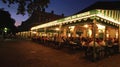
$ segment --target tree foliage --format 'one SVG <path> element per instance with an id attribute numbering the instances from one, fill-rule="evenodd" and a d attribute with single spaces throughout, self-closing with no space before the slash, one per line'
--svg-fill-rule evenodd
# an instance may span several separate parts
<path id="1" fill-rule="evenodd" d="M 29 13 L 27 14 L 31 14 L 34 13 L 32 12 L 36 10 L 40 10 L 40 11 L 47 7 L 49 6 L 47 5 L 51 2 L 48 0 L 2 0 L 3 3 L 8 4 L 9 8 L 11 4 L 17 4 L 18 5 L 17 10 L 17 14 L 21 14 L 24 15 L 26 11 L 27 12 Z"/>
<path id="2" fill-rule="evenodd" d="M 15 33 L 16 32 L 15 21 L 16 20 L 12 19 L 10 13 L 7 11 L 2 10 L 4 9 L 0 9 L 0 33 L 3 32 L 4 28 L 7 28 L 9 30 L 8 33 Z"/>

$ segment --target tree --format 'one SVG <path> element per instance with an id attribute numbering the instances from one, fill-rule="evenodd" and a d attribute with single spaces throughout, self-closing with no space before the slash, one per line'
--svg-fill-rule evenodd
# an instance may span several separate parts
<path id="1" fill-rule="evenodd" d="M 36 11 L 40 10 L 40 11 L 47 7 L 49 6 L 47 5 L 51 2 L 48 0 L 2 0 L 3 3 L 8 4 L 9 8 L 11 4 L 17 4 L 18 6 L 17 10 L 17 14 L 21 14 L 24 15 L 26 11 L 27 11 L 30 16 L 33 12 L 34 11 L 38 10 Z"/>
<path id="2" fill-rule="evenodd" d="M 11 33 L 13 33 L 13 35 L 16 31 L 15 20 L 11 18 L 11 16 L 9 12 L 7 11 L 2 10 L 4 9 L 0 9 L 0 34 L 4 32 Z"/>

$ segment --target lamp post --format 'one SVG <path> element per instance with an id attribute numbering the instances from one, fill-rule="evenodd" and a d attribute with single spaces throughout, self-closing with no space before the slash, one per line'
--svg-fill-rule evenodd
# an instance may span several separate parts
<path id="1" fill-rule="evenodd" d="M 8 28 L 5 27 L 4 30 L 5 34 L 6 32 L 7 34 Z"/>
<path id="2" fill-rule="evenodd" d="M 3 35 L 2 33 L 3 37 L 7 34 L 8 30 L 9 29 L 5 27 L 3 30 Z"/>

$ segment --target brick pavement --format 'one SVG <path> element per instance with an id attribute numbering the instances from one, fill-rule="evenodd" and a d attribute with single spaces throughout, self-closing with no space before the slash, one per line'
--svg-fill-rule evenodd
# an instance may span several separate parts
<path id="1" fill-rule="evenodd" d="M 120 67 L 120 54 L 114 55 L 108 58 L 106 58 L 96 62 L 92 62 L 85 59 L 84 57 L 84 53 L 80 51 L 61 50 L 59 50 L 49 47 L 44 46 L 39 44 L 28 41 L 20 41 L 6 40 L 8 41 L 1 42 L 0 45 L 0 67 Z"/>

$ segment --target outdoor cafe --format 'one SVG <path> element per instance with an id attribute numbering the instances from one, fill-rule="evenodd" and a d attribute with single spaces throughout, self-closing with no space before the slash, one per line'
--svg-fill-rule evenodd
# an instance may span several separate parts
<path id="1" fill-rule="evenodd" d="M 89 56 L 93 56 L 91 57 L 94 61 L 98 56 L 109 55 L 110 55 L 114 53 L 118 53 L 120 49 L 119 50 L 120 44 L 120 11 L 118 10 L 110 10 L 94 9 L 96 10 L 92 10 L 82 13 L 67 17 L 53 21 L 47 23 L 32 27 L 30 31 L 23 32 L 19 32 L 18 35 L 25 36 L 25 37 L 29 37 L 33 38 L 37 40 L 38 38 L 41 42 L 41 40 L 49 42 L 53 42 L 58 45 L 59 45 L 59 48 L 62 44 L 62 47 L 66 45 L 71 45 L 70 47 L 73 49 L 77 47 L 84 49 L 86 49 L 85 51 L 85 55 L 89 57 Z M 107 48 L 105 47 L 106 45 L 107 47 Z M 89 46 L 89 50 L 88 48 Z M 92 52 L 89 52 L 90 51 Z"/>

